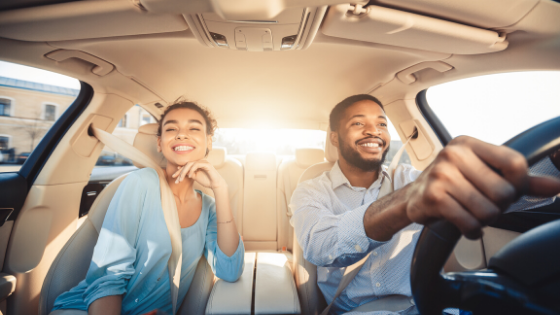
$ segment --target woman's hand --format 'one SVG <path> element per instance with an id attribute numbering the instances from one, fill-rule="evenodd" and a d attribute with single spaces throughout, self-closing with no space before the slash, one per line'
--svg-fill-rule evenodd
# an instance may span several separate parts
<path id="1" fill-rule="evenodd" d="M 176 179 L 175 183 L 179 183 L 183 181 L 185 177 L 191 178 L 203 186 L 209 188 L 213 190 L 221 188 L 226 187 L 227 184 L 214 167 L 205 159 L 201 159 L 201 160 L 190 162 L 183 166 L 179 166 L 177 171 L 171 176 Z"/>

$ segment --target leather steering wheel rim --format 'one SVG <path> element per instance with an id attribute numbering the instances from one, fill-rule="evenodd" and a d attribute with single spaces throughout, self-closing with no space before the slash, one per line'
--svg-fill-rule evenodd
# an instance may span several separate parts
<path id="1" fill-rule="evenodd" d="M 452 279 L 441 273 L 445 263 L 461 236 L 460 232 L 453 224 L 442 220 L 424 227 L 415 249 L 411 267 L 411 283 L 412 293 L 419 312 L 424 315 L 431 314 L 441 314 L 445 308 L 457 308 L 468 309 L 468 305 L 460 305 L 464 294 L 465 287 L 456 277 Z M 556 117 L 527 130 L 503 144 L 521 153 L 527 160 L 530 166 L 534 164 L 560 147 L 560 117 Z M 485 278 L 484 282 L 493 280 Z"/>

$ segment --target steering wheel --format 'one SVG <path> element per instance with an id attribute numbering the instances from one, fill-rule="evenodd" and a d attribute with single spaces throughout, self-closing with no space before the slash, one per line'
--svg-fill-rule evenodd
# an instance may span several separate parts
<path id="1" fill-rule="evenodd" d="M 443 220 L 424 227 L 415 249 L 411 267 L 411 284 L 413 296 L 419 312 L 423 315 L 441 314 L 445 308 L 456 308 L 473 312 L 474 315 L 485 314 L 560 314 L 560 220 L 556 220 L 537 227 L 516 238 L 504 247 L 491 258 L 487 270 L 479 271 L 454 272 L 442 274 L 443 267 L 461 236 L 460 231 L 452 224 Z M 503 144 L 522 153 L 531 166 L 560 147 L 560 116 L 525 131 Z"/>

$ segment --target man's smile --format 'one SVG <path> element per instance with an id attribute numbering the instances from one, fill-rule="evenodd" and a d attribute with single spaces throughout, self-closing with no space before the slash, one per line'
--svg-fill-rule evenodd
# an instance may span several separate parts
<path id="1" fill-rule="evenodd" d="M 360 147 L 365 151 L 369 153 L 376 153 L 380 152 L 383 147 L 385 147 L 386 142 L 382 139 L 377 137 L 372 137 L 368 138 L 356 141 L 356 145 Z"/>

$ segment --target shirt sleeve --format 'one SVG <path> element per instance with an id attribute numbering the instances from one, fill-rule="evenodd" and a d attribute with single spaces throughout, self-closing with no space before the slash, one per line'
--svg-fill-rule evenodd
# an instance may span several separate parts
<path id="1" fill-rule="evenodd" d="M 548 198 L 544 198 L 529 196 L 522 196 L 519 200 L 510 206 L 504 213 L 523 211 L 532 209 L 548 205 L 554 202 L 556 197 Z M 553 177 L 560 178 L 560 172 L 552 162 L 548 156 L 530 167 L 528 173 L 532 176 L 548 176 Z"/>
<path id="2" fill-rule="evenodd" d="M 244 254 L 245 252 L 243 243 L 240 237 L 238 246 L 232 256 L 228 256 L 222 252 L 222 251 L 219 247 L 217 240 L 217 219 L 215 202 L 212 202 L 210 206 L 209 213 L 208 228 L 207 226 L 205 245 L 205 256 L 214 274 L 219 278 L 229 282 L 235 282 L 240 277 L 243 272 L 244 266 Z"/>
<path id="3" fill-rule="evenodd" d="M 364 205 L 336 216 L 329 208 L 331 202 L 328 198 L 328 192 L 312 184 L 314 180 L 310 180 L 298 185 L 293 194 L 290 205 L 294 213 L 291 222 L 294 227 L 297 240 L 303 251 L 304 258 L 317 266 L 332 267 L 347 267 L 362 259 L 368 252 L 386 243 L 373 240 L 366 235 L 363 223 L 363 217 L 369 205 Z"/>
<path id="4" fill-rule="evenodd" d="M 140 177 L 139 172 L 148 173 L 148 169 L 131 173 L 123 181 L 118 188 L 109 206 L 96 244 L 94 249 L 92 259 L 86 277 L 87 288 L 82 296 L 88 308 L 96 300 L 106 296 L 121 295 L 127 292 L 126 288 L 129 280 L 134 273 L 134 263 L 136 259 L 136 239 L 142 210 L 147 191 L 145 182 L 148 178 Z"/>

